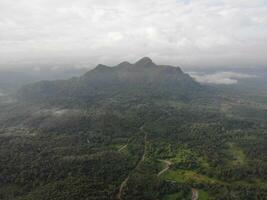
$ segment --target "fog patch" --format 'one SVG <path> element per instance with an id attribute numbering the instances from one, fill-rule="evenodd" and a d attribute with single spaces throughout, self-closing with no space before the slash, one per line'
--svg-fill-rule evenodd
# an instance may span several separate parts
<path id="1" fill-rule="evenodd" d="M 55 116 L 61 116 L 69 112 L 71 112 L 69 109 L 61 109 L 61 110 L 57 110 L 52 112 L 53 115 Z M 74 112 L 72 111 L 72 112 Z"/>
<path id="2" fill-rule="evenodd" d="M 54 108 L 51 108 L 47 109 L 42 109 L 36 112 L 35 114 L 38 115 L 45 115 L 57 117 L 60 117 L 64 115 L 70 115 L 77 114 L 81 113 L 81 111 L 77 109 L 66 109 Z"/>
<path id="3" fill-rule="evenodd" d="M 226 71 L 222 72 L 218 72 L 211 74 L 205 74 L 197 72 L 189 72 L 190 76 L 194 78 L 197 82 L 208 84 L 223 84 L 227 85 L 234 84 L 238 83 L 239 80 L 244 79 L 253 78 L 257 78 L 258 76 L 241 73 L 238 73 L 229 71 Z"/>
<path id="4" fill-rule="evenodd" d="M 15 99 L 11 96 L 9 96 L 11 95 L 7 93 L 2 90 L 0 90 L 0 103 L 3 104 L 9 104 L 16 103 L 16 99 Z"/>
<path id="5" fill-rule="evenodd" d="M 1 99 L 1 103 L 6 104 L 12 104 L 17 103 L 17 100 L 13 98 L 6 98 L 2 100 Z"/>

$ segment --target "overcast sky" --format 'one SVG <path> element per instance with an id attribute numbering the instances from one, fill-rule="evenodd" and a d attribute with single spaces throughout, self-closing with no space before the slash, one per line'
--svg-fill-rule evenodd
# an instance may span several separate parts
<path id="1" fill-rule="evenodd" d="M 267 66 L 267 0 L 0 0 L 0 68 L 10 68 L 16 66 L 34 66 L 46 64 L 52 65 L 65 64 L 72 64 L 76 66 L 94 65 L 100 63 L 111 65 L 126 60 L 133 62 L 141 57 L 148 56 L 158 63 L 163 63 L 177 65 L 184 67 L 193 66 L 199 67 L 208 66 L 216 67 L 221 66 Z"/>

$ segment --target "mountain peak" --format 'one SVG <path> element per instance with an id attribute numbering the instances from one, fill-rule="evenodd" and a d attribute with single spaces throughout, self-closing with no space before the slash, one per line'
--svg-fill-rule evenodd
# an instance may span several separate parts
<path id="1" fill-rule="evenodd" d="M 95 68 L 95 70 L 104 70 L 108 68 L 108 67 L 102 64 L 98 64 Z"/>
<path id="2" fill-rule="evenodd" d="M 155 65 L 152 60 L 152 59 L 149 58 L 149 57 L 145 57 L 141 59 L 135 63 L 135 66 L 144 67 L 149 66 L 153 66 L 151 65 L 155 66 Z"/>
<path id="3" fill-rule="evenodd" d="M 133 65 L 129 63 L 130 62 L 125 61 L 116 66 L 121 67 L 127 67 Z"/>

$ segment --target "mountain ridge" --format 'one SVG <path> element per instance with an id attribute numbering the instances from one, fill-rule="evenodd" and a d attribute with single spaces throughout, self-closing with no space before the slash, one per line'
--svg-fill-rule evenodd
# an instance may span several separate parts
<path id="1" fill-rule="evenodd" d="M 202 89 L 202 86 L 195 81 L 189 75 L 184 73 L 180 68 L 167 65 L 156 65 L 149 57 L 145 57 L 132 64 L 125 61 L 113 67 L 100 64 L 80 77 L 66 80 L 56 81 L 44 81 L 24 86 L 18 93 L 18 99 L 25 100 L 31 102 L 55 102 L 60 103 L 75 99 L 84 102 L 89 102 L 93 99 L 101 100 L 113 98 L 143 98 L 185 98 L 190 99 L 191 94 L 190 94 Z"/>

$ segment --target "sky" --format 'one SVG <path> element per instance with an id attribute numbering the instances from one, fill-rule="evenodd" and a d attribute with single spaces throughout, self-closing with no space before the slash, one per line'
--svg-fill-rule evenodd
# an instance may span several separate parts
<path id="1" fill-rule="evenodd" d="M 144 56 L 151 57 L 156 63 L 178 65 L 183 68 L 196 67 L 212 67 L 235 66 L 242 67 L 267 66 L 267 0 L 127 0 L 4 0 L 0 0 L 0 69 L 19 67 L 33 67 L 58 66 L 66 64 L 78 67 L 90 67 L 100 63 L 108 65 L 114 65 L 126 60 L 133 62 Z"/>

